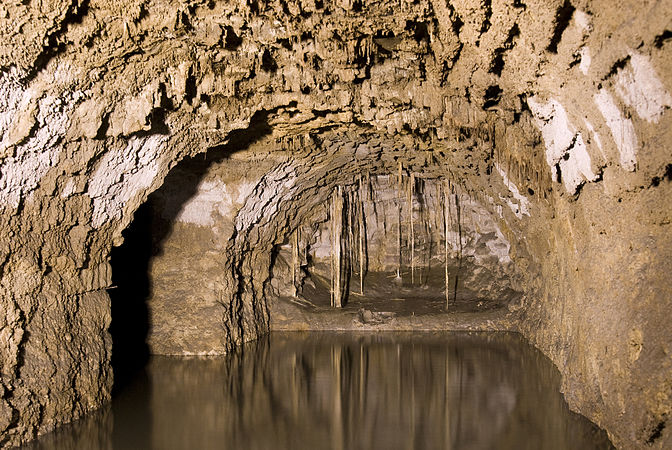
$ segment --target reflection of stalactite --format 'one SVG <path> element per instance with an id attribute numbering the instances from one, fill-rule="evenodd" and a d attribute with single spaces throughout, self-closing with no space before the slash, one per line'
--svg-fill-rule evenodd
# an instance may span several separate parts
<path id="1" fill-rule="evenodd" d="M 332 437 L 332 448 L 337 449 L 341 449 L 345 448 L 344 444 L 345 436 L 343 420 L 344 411 L 343 410 L 343 400 L 344 394 L 342 389 L 344 376 L 343 371 L 343 347 L 338 345 L 334 345 L 331 350 L 332 374 L 332 384 L 331 388 L 332 396 L 332 410 L 333 414 L 330 415 L 332 421 L 330 433 Z"/>

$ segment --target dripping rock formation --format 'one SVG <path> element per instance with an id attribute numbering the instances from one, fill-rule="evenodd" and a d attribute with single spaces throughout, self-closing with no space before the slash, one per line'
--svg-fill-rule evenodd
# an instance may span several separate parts
<path id="1" fill-rule="evenodd" d="M 0 4 L 0 446 L 19 445 L 96 409 L 110 400 L 113 378 L 110 360 L 145 343 L 114 344 L 109 329 L 119 334 L 127 324 L 112 313 L 129 298 L 121 280 L 142 278 L 146 303 L 126 313 L 144 325 L 148 351 L 161 354 L 222 354 L 273 329 L 379 327 L 517 330 L 556 363 L 568 405 L 604 428 L 618 448 L 670 448 L 672 444 L 672 209 L 672 0 L 549 0 L 281 1 L 60 0 L 37 2 L 9 0 Z M 134 246 L 149 259 L 111 266 L 110 259 L 124 244 Z M 414 296 L 412 310 L 394 305 L 398 295 Z"/>

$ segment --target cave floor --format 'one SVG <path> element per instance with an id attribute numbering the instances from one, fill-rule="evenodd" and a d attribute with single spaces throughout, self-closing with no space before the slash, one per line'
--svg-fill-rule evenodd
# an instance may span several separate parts
<path id="1" fill-rule="evenodd" d="M 465 289 L 458 289 L 458 295 L 450 298 L 447 309 L 443 288 L 437 288 L 437 280 L 422 278 L 420 273 L 412 283 L 410 271 L 401 272 L 401 280 L 393 273 L 376 272 L 367 274 L 364 295 L 360 294 L 359 280 L 355 275 L 351 280 L 351 288 L 345 305 L 341 308 L 330 307 L 329 281 L 315 276 L 305 284 L 301 293 L 295 297 L 281 297 L 271 304 L 272 330 L 397 330 L 435 330 L 516 331 L 517 314 L 492 299 L 480 299 L 476 294 Z"/>

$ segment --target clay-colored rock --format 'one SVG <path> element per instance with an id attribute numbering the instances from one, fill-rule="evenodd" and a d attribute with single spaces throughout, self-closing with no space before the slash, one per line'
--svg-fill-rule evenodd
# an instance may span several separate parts
<path id="1" fill-rule="evenodd" d="M 394 174 L 399 162 L 411 172 L 457 184 L 509 244 L 510 274 L 523 298 L 516 302 L 519 330 L 559 366 L 568 403 L 605 429 L 620 448 L 666 448 L 672 444 L 671 306 L 672 205 L 670 25 L 671 1 L 516 1 L 318 2 L 297 0 L 279 2 L 55 1 L 2 3 L 0 11 L 0 445 L 17 445 L 98 407 L 108 400 L 111 383 L 109 323 L 110 253 L 140 205 L 165 182 L 168 202 L 184 184 L 168 173 L 185 158 L 218 158 L 218 167 L 199 173 L 192 199 L 184 194 L 171 239 L 178 244 L 155 261 L 168 296 L 194 282 L 206 296 L 187 296 L 190 318 L 210 330 L 194 347 L 180 348 L 173 340 L 180 325 L 168 319 L 185 312 L 168 303 L 156 303 L 155 346 L 168 353 L 225 351 L 268 331 L 274 250 L 322 208 L 337 185 L 349 185 L 366 170 L 375 175 Z M 173 269 L 189 276 L 169 278 L 168 254 L 184 258 Z"/>

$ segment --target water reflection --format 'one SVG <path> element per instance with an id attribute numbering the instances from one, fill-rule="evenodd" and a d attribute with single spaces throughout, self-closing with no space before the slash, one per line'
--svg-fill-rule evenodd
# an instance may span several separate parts
<path id="1" fill-rule="evenodd" d="M 152 357 L 144 377 L 140 377 L 113 401 L 112 406 L 64 431 L 43 437 L 33 448 L 122 448 L 197 449 L 220 448 L 253 449 L 572 449 L 611 448 L 605 434 L 581 416 L 569 412 L 558 390 L 559 375 L 550 362 L 518 337 L 510 334 L 422 333 L 337 334 L 339 333 L 274 333 L 271 337 L 247 346 L 240 353 L 220 358 L 195 359 Z"/>

